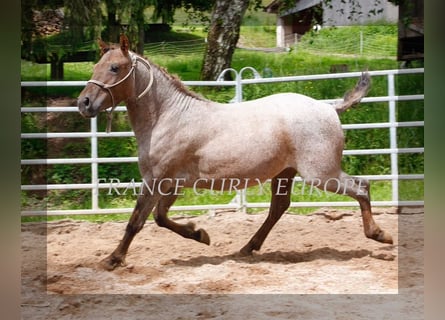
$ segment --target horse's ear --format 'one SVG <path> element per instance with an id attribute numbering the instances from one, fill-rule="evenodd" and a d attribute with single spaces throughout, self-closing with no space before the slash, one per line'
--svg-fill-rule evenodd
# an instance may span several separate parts
<path id="1" fill-rule="evenodd" d="M 120 47 L 122 51 L 124 54 L 128 54 L 129 49 L 130 45 L 128 38 L 125 34 L 121 34 L 120 37 Z"/>
<path id="2" fill-rule="evenodd" d="M 109 52 L 110 46 L 108 44 L 101 39 L 100 38 L 96 41 L 98 41 L 98 43 L 100 50 L 100 56 L 101 56 L 107 52 L 108 50 Z"/>

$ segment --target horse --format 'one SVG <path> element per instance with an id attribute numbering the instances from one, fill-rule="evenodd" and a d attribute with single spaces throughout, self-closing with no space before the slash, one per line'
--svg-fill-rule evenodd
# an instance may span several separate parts
<path id="1" fill-rule="evenodd" d="M 243 187 L 248 188 L 260 182 L 271 180 L 271 201 L 267 217 L 259 229 L 240 251 L 240 255 L 249 255 L 260 249 L 270 231 L 290 205 L 292 183 L 297 172 L 305 181 L 325 190 L 350 196 L 359 203 L 365 236 L 379 242 L 393 244 L 392 237 L 374 221 L 370 201 L 370 186 L 367 180 L 347 175 L 341 168 L 344 137 L 339 114 L 358 104 L 367 93 L 371 84 L 369 72 L 363 72 L 355 87 L 346 93 L 342 101 L 334 105 L 322 102 L 307 96 L 295 93 L 278 93 L 254 100 L 229 104 L 216 103 L 201 96 L 186 88 L 178 78 L 170 74 L 164 69 L 130 50 L 128 38 L 122 33 L 119 44 L 107 44 L 99 39 L 101 58 L 94 67 L 92 76 L 78 97 L 78 110 L 84 118 L 91 118 L 108 109 L 110 114 L 119 102 L 125 102 L 138 147 L 138 166 L 146 188 L 139 195 L 123 236 L 115 250 L 100 262 L 101 266 L 110 271 L 125 264 L 125 256 L 134 237 L 142 229 L 149 214 L 153 211 L 155 221 L 158 226 L 167 228 L 183 237 L 210 245 L 210 237 L 204 229 L 197 229 L 194 223 L 180 224 L 168 218 L 167 213 L 178 196 L 180 190 L 197 186 L 201 188 L 227 190 L 234 185 L 223 183 L 229 179 L 237 179 L 244 181 Z"/>

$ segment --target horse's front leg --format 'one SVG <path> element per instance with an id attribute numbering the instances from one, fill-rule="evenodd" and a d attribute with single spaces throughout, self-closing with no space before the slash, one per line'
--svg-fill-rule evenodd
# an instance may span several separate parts
<path id="1" fill-rule="evenodd" d="M 154 207 L 159 200 L 160 194 L 147 192 L 147 193 L 139 195 L 137 202 L 126 228 L 124 236 L 115 250 L 107 257 L 101 261 L 101 266 L 107 270 L 113 270 L 118 266 L 123 265 L 129 247 L 134 237 L 143 227 L 147 218 Z"/>
<path id="2" fill-rule="evenodd" d="M 186 224 L 179 224 L 169 219 L 167 215 L 169 209 L 174 203 L 178 196 L 175 192 L 175 188 L 169 189 L 169 194 L 162 196 L 157 205 L 154 214 L 154 218 L 159 227 L 164 227 L 186 238 L 193 239 L 199 242 L 209 245 L 210 243 L 210 238 L 208 234 L 204 229 L 200 229 L 196 230 L 194 223 L 190 222 Z"/>

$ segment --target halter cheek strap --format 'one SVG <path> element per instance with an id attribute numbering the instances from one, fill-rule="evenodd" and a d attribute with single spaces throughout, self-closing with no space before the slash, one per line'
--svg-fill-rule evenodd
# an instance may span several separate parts
<path id="1" fill-rule="evenodd" d="M 137 61 L 139 61 L 149 70 L 150 74 L 150 78 L 149 82 L 147 86 L 142 93 L 137 96 L 137 101 L 144 96 L 150 89 L 153 83 L 153 71 L 151 65 L 145 60 L 134 54 L 131 54 L 132 65 L 130 70 L 124 78 L 113 84 L 106 84 L 98 80 L 92 79 L 86 82 L 94 84 L 107 91 L 111 98 L 112 104 L 110 111 L 107 111 L 107 124 L 106 131 L 107 133 L 111 132 L 112 113 L 117 106 L 112 92 L 110 88 L 117 86 L 125 81 L 132 75 L 135 77 L 134 71 L 136 67 Z"/>
<path id="2" fill-rule="evenodd" d="M 112 101 L 112 105 L 114 106 L 115 105 L 114 101 L 114 97 L 110 89 L 111 86 L 108 85 L 103 83 L 103 82 L 97 80 L 91 79 L 92 80 L 88 80 L 87 83 L 92 83 L 98 86 L 102 89 L 106 89 L 110 96 Z"/>

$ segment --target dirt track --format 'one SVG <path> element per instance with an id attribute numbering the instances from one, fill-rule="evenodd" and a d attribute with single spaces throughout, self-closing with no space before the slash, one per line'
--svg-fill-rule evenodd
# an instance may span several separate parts
<path id="1" fill-rule="evenodd" d="M 265 218 L 265 214 L 248 215 L 236 212 L 226 212 L 192 218 L 178 218 L 177 222 L 193 221 L 198 226 L 206 229 L 212 240 L 210 247 L 184 239 L 170 231 L 157 227 L 152 221 L 148 222 L 132 243 L 126 261 L 128 265 L 112 272 L 102 271 L 97 263 L 113 250 L 123 235 L 126 222 L 97 224 L 67 220 L 45 224 L 23 224 L 22 229 L 22 305 L 23 319 L 297 319 L 397 319 L 399 314 L 404 319 L 422 319 L 423 313 L 423 209 L 397 215 L 395 209 L 376 209 L 376 221 L 395 238 L 395 245 L 385 245 L 365 238 L 359 213 L 355 211 L 322 210 L 310 216 L 284 215 L 266 240 L 261 250 L 250 257 L 238 257 L 237 252 L 250 238 Z"/>

